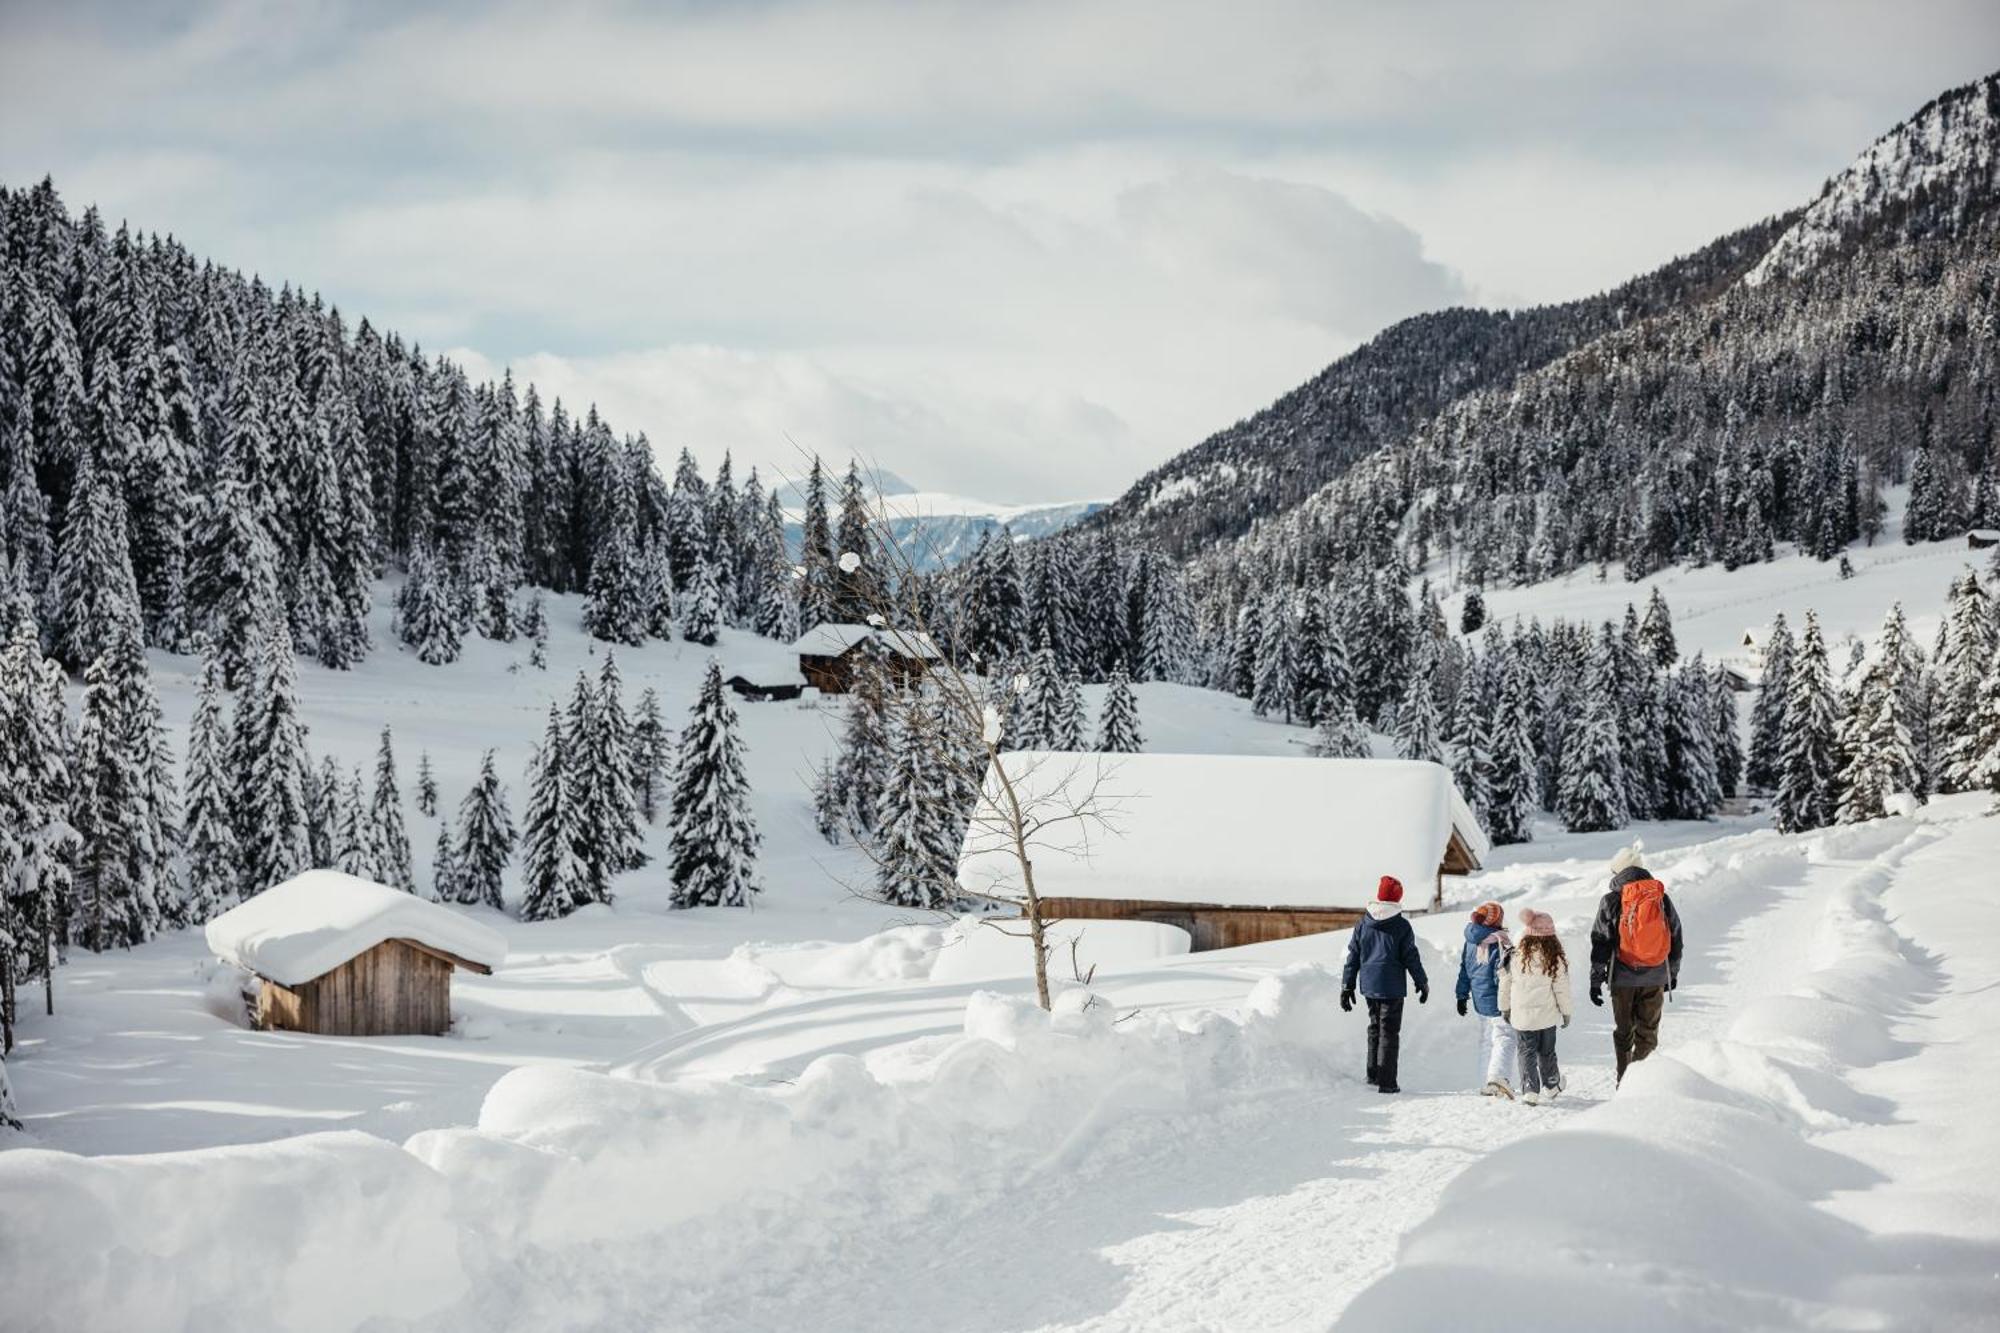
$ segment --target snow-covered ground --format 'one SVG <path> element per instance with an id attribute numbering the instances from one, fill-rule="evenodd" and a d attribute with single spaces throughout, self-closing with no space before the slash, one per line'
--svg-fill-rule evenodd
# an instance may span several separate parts
<path id="1" fill-rule="evenodd" d="M 814 835 L 803 779 L 831 747 L 839 713 L 807 703 L 739 704 L 766 858 L 758 907 L 671 912 L 657 865 L 622 878 L 616 905 L 537 926 L 479 910 L 510 948 L 492 977 L 457 976 L 451 1036 L 360 1040 L 252 1032 L 230 1019 L 234 986 L 194 931 L 106 957 L 77 953 L 59 975 L 54 1019 L 30 1003 L 11 1071 L 29 1131 L 0 1152 L 0 1326 L 30 1328 L 1206 1328 L 1988 1327 L 2000 1295 L 2000 1070 L 2000 824 L 1976 797 L 1939 801 L 1913 817 L 1784 838 L 1753 817 L 1635 829 L 1681 908 L 1690 950 L 1660 1052 L 1612 1099 L 1608 1013 L 1584 1002 L 1560 1044 L 1570 1090 L 1540 1109 L 1473 1095 L 1473 1024 L 1452 1014 L 1449 985 L 1466 904 L 1487 897 L 1551 910 L 1577 964 L 1614 835 L 1563 835 L 1499 851 L 1442 915 L 1417 919 L 1436 993 L 1406 1019 L 1402 1098 L 1381 1098 L 1360 1081 L 1362 1021 L 1335 1003 L 1342 934 L 1187 956 L 1167 931 L 1085 923 L 1079 951 L 1092 985 L 1067 984 L 1053 1019 L 1028 1006 L 1024 944 L 865 901 L 866 863 Z M 382 723 L 392 725 L 420 878 L 438 827 L 414 810 L 416 753 L 428 748 L 448 812 L 493 745 L 519 811 L 520 775 L 549 701 L 597 661 L 566 600 L 551 599 L 550 671 L 525 666 L 526 649 L 472 642 L 461 664 L 432 670 L 386 647 L 355 673 L 300 670 L 314 750 L 367 766 Z M 1942 545 L 1858 552 L 1854 581 L 1812 562 L 1667 576 L 1682 647 L 1718 653 L 1775 611 L 1818 607 L 1831 635 L 1872 632 L 1895 599 L 1926 635 L 1964 548 Z M 1140 687 L 1149 749 L 1297 754 L 1306 736 L 1205 690 Z M 1647 588 L 1586 578 L 1488 595 L 1492 613 L 1605 618 Z M 654 685 L 677 724 L 707 652 L 654 644 L 618 655 L 629 698 Z M 193 699 L 190 663 L 156 657 L 169 719 L 183 728 Z"/>

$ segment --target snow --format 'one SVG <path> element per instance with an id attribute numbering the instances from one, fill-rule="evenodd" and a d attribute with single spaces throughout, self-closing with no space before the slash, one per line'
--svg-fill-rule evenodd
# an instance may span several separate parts
<path id="1" fill-rule="evenodd" d="M 828 624 L 819 625 L 803 634 L 792 646 L 798 655 L 839 656 L 866 639 L 875 638 L 894 655 L 935 660 L 943 656 L 928 636 L 921 631 L 907 630 L 884 631 L 870 624 Z"/>
<path id="2" fill-rule="evenodd" d="M 1034 1010 L 1024 942 L 991 925 L 870 903 L 866 858 L 817 839 L 805 783 L 838 731 L 837 706 L 813 699 L 741 709 L 767 886 L 754 910 L 669 911 L 660 864 L 618 878 L 616 903 L 534 926 L 469 908 L 507 944 L 494 975 L 455 977 L 453 1035 L 359 1041 L 247 1030 L 228 1019 L 237 976 L 190 930 L 60 968 L 52 1019 L 25 993 L 20 1044 L 7 1061 L 28 1133 L 0 1135 L 0 1279 L 12 1328 L 763 1328 L 886 1329 L 1481 1327 L 1481 1310 L 1563 1328 L 1978 1327 L 1989 1321 L 2000 1258 L 2000 1044 L 2000 826 L 1983 797 L 1953 798 L 1865 825 L 1785 838 L 1754 815 L 1575 836 L 1541 822 L 1533 844 L 1492 849 L 1442 913 L 1411 917 L 1439 994 L 1405 1018 L 1401 1097 L 1379 1097 L 1360 1082 L 1363 1020 L 1336 1005 L 1343 932 L 1203 954 L 1137 923 L 1064 922 L 1052 964 L 1057 1014 Z M 1659 1053 L 1612 1095 L 1608 1011 L 1585 1004 L 1558 1044 L 1570 1087 L 1554 1107 L 1477 1098 L 1472 1025 L 1451 1013 L 1448 983 L 1467 906 L 1484 898 L 1551 911 L 1574 962 L 1614 849 L 1638 836 L 1677 900 L 1690 945 Z M 527 646 L 469 640 L 460 663 L 428 669 L 388 645 L 351 673 L 300 664 L 301 702 L 315 754 L 368 765 L 381 723 L 393 724 L 420 881 L 439 821 L 416 814 L 410 773 L 427 749 L 449 811 L 492 746 L 513 790 L 546 708 L 603 651 L 576 632 L 577 599 L 550 596 L 549 672 L 524 667 Z M 1923 642 L 1966 555 L 1963 541 L 1855 551 L 1856 579 L 1797 557 L 1753 569 L 1678 571 L 1636 584 L 1580 577 L 1488 594 L 1496 615 L 1602 619 L 1663 585 L 1683 649 L 1740 649 L 1741 628 L 1817 606 L 1831 636 L 1872 635 L 1897 599 Z M 1298 756 L 1310 736 L 1209 691 L 1155 683 L 1136 687 L 1146 736 L 1159 755 Z M 630 697 L 651 686 L 678 728 L 709 651 L 658 643 L 617 653 Z M 1250 871 L 1299 874 L 1311 847 L 1279 867 L 1254 823 L 1213 836 Z M 183 750 L 193 664 L 155 653 L 163 704 Z M 1224 780 L 1201 797 L 1204 823 L 1237 800 Z"/>
<path id="3" fill-rule="evenodd" d="M 1442 765 L 1407 761 L 1164 754 L 1106 755 L 1025 751 L 1005 754 L 997 761 L 1030 823 L 1045 824 L 1030 847 L 1038 892 L 1045 897 L 1140 899 L 1238 906 L 1359 907 L 1372 899 L 1382 874 L 1401 879 L 1413 904 L 1427 900 L 1454 828 L 1479 859 L 1488 852 L 1485 839 Z M 959 882 L 971 893 L 1019 897 L 1007 796 L 998 771 L 990 773 L 961 856 Z"/>
<path id="4" fill-rule="evenodd" d="M 286 986 L 300 985 L 319 977 L 388 940 L 405 939 L 491 969 L 507 959 L 505 936 L 466 912 L 334 870 L 315 868 L 276 885 L 208 922 L 204 934 L 210 947 L 219 958 Z"/>
<path id="5" fill-rule="evenodd" d="M 764 686 L 806 685 L 806 679 L 799 666 L 799 653 L 796 647 L 748 635 L 737 635 L 718 657 L 724 679 L 742 678 L 750 684 Z"/>

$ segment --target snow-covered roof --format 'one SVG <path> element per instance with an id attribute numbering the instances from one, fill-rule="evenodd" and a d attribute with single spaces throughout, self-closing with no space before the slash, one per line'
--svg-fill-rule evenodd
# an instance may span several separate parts
<path id="1" fill-rule="evenodd" d="M 311 869 L 272 887 L 208 922 L 204 932 L 214 954 L 282 985 L 299 985 L 321 976 L 390 939 L 404 939 L 487 968 L 498 966 L 507 956 L 507 944 L 501 933 L 461 912 L 402 891 L 330 869 Z"/>
<path id="2" fill-rule="evenodd" d="M 2000 529 L 1992 528 L 1975 528 L 1969 530 L 1969 536 L 1983 542 L 2000 543 Z"/>
<path id="3" fill-rule="evenodd" d="M 877 637 L 890 652 L 899 656 L 931 660 L 939 660 L 943 656 L 925 632 L 910 630 L 878 629 L 865 624 L 824 623 L 803 634 L 792 647 L 798 654 L 830 657 L 839 656 L 869 637 Z"/>
<path id="4" fill-rule="evenodd" d="M 1405 884 L 1407 902 L 1425 902 L 1455 830 L 1475 862 L 1485 860 L 1489 842 L 1443 766 L 1400 760 L 1153 754 L 1121 755 L 1024 751 L 999 757 L 1031 820 L 1050 820 L 1029 848 L 1038 892 L 1043 897 L 1116 898 L 1242 906 L 1357 907 L 1372 899 L 1380 876 L 1393 875 Z M 970 892 L 1019 898 L 1016 864 L 1008 847 L 998 772 L 989 771 L 977 813 L 962 848 L 958 880 Z M 1094 793 L 1098 818 L 1063 819 Z"/>
<path id="5" fill-rule="evenodd" d="M 792 646 L 747 633 L 733 636 L 718 654 L 724 680 L 740 677 L 751 684 L 762 686 L 806 685 L 806 680 L 799 666 L 799 650 Z"/>

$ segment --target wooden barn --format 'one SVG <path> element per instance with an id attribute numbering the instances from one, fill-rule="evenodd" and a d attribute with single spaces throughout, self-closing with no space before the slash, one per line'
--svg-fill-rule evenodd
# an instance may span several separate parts
<path id="1" fill-rule="evenodd" d="M 1403 881 L 1410 911 L 1442 905 L 1444 877 L 1477 870 L 1489 850 L 1486 836 L 1442 765 L 1421 762 L 1249 756 L 1013 752 L 1000 757 L 1025 806 L 1042 818 L 1084 808 L 1096 813 L 1046 825 L 1030 849 L 1044 919 L 1144 920 L 1184 928 L 1196 952 L 1347 928 L 1359 918 L 1384 873 Z M 960 854 L 959 882 L 970 893 L 1018 900 L 1017 865 L 985 797 Z M 997 774 L 988 773 L 987 791 L 997 793 Z"/>
<path id="2" fill-rule="evenodd" d="M 845 694 L 853 685 L 858 654 L 865 643 L 873 642 L 882 652 L 886 673 L 898 688 L 908 688 L 922 679 L 929 663 L 943 658 L 930 637 L 919 631 L 882 630 L 865 624 L 825 624 L 817 625 L 794 643 L 799 669 L 809 684 L 827 694 Z"/>
<path id="3" fill-rule="evenodd" d="M 750 701 L 794 700 L 800 697 L 808 684 L 797 655 L 788 645 L 773 643 L 745 635 L 742 643 L 732 644 L 723 659 L 721 668 L 725 684 L 738 696 Z"/>
<path id="4" fill-rule="evenodd" d="M 1968 548 L 1972 550 L 1984 550 L 2000 546 L 2000 529 L 1984 528 L 1968 530 L 1967 539 Z"/>
<path id="5" fill-rule="evenodd" d="M 206 938 L 216 955 L 249 971 L 256 979 L 251 1016 L 258 1027 L 336 1036 L 441 1035 L 451 1026 L 451 976 L 459 968 L 487 975 L 506 957 L 505 938 L 465 912 L 332 870 L 315 869 L 278 884 L 207 923 Z"/>

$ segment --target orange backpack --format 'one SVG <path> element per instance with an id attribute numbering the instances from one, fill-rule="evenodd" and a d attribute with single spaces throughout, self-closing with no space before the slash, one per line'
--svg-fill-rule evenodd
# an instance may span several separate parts
<path id="1" fill-rule="evenodd" d="M 1665 963 L 1671 951 L 1671 931 L 1664 909 L 1665 885 L 1656 878 L 1632 881 L 1622 888 L 1618 935 L 1618 959 L 1623 965 L 1634 968 L 1650 968 Z"/>

